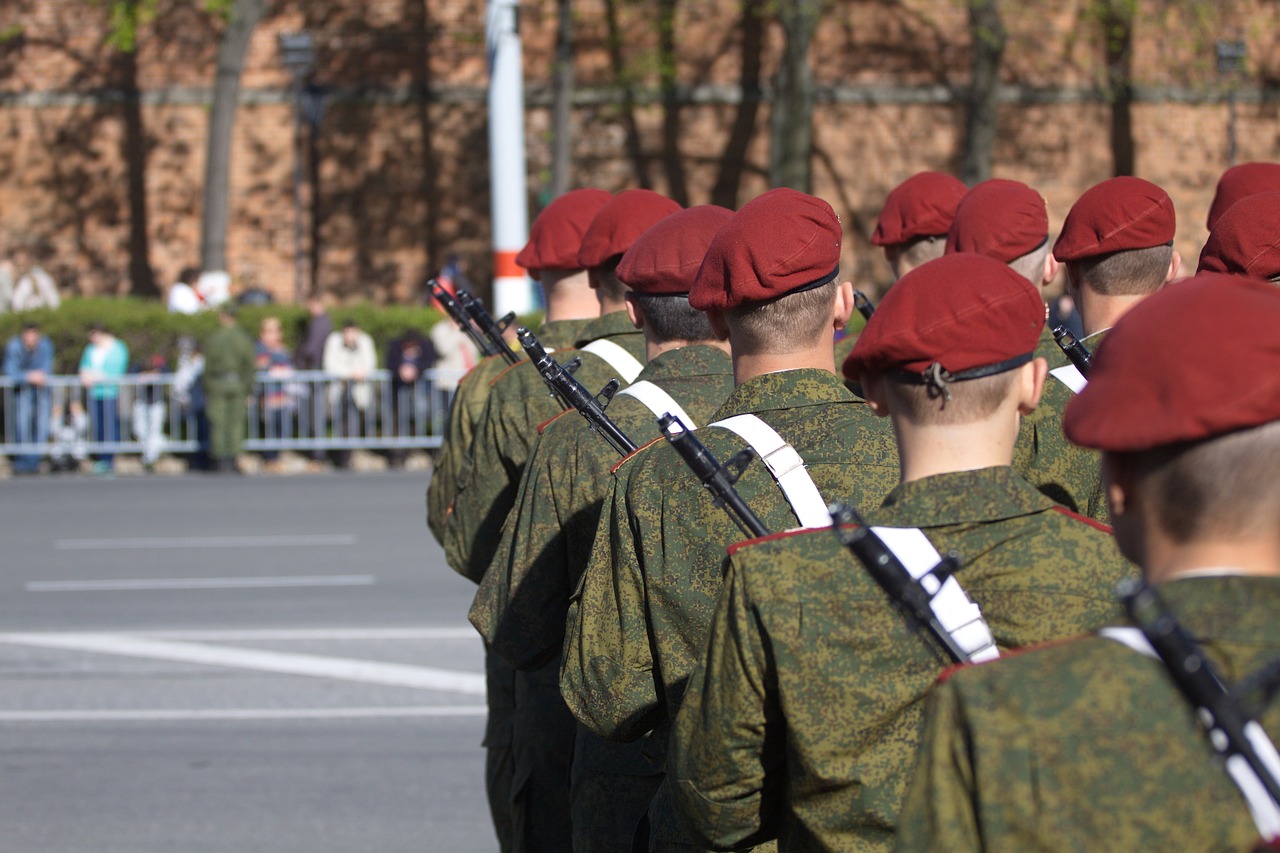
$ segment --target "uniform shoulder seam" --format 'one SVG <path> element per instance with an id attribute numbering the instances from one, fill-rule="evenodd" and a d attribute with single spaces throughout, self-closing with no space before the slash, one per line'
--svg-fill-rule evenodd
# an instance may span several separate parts
<path id="1" fill-rule="evenodd" d="M 1015 659 L 1027 654 L 1072 643 L 1095 636 L 1094 634 L 1085 633 L 1066 637 L 1058 638 L 1011 649 L 1001 650 L 1000 657 L 981 662 L 955 663 L 951 664 L 938 676 L 937 683 L 941 684 L 946 682 L 958 672 L 1005 660 Z"/>
<path id="2" fill-rule="evenodd" d="M 571 412 L 576 412 L 576 409 L 566 409 L 551 418 L 538 425 L 537 430 L 538 434 L 541 435 L 545 428 L 562 417 Z"/>
<path id="3" fill-rule="evenodd" d="M 611 467 L 610 471 L 615 474 L 623 465 L 646 449 L 665 439 L 660 436 L 651 440 L 625 456 Z"/>
<path id="4" fill-rule="evenodd" d="M 739 550 L 746 547 L 773 541 L 783 540 L 798 536 L 817 533 L 828 532 L 827 528 L 814 529 L 810 528 L 797 528 L 740 541 L 727 546 L 728 555 L 732 556 Z"/>
<path id="5" fill-rule="evenodd" d="M 521 361 L 514 364 L 509 365 L 492 379 L 489 383 L 491 387 L 514 370 L 526 362 Z"/>
<path id="6" fill-rule="evenodd" d="M 1054 505 L 1052 509 L 1074 520 L 1084 523 L 1097 529 L 1109 535 L 1113 533 L 1112 527 L 1089 517 L 1080 514 L 1060 505 Z"/>

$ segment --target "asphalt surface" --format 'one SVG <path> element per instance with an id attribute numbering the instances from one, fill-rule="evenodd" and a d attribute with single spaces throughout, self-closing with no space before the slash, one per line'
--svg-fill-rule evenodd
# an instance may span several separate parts
<path id="1" fill-rule="evenodd" d="M 272 477 L 28 478 L 0 481 L 0 825 L 4 827 L 0 849 L 25 853 L 185 853 L 189 851 L 454 851 L 486 853 L 497 850 L 483 794 L 483 648 L 464 618 L 474 587 L 449 570 L 424 525 L 425 474 L 383 473 Z"/>

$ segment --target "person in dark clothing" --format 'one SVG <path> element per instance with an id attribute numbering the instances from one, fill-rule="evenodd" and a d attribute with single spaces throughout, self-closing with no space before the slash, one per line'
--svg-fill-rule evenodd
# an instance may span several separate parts
<path id="1" fill-rule="evenodd" d="M 431 421 L 432 381 L 424 374 L 433 367 L 437 359 L 437 353 L 432 342 L 415 329 L 410 329 L 389 344 L 386 363 L 391 379 L 392 424 L 383 424 L 383 434 L 398 437 L 410 437 L 425 434 Z M 406 447 L 393 447 L 388 454 L 389 465 L 398 468 L 404 465 Z"/>
<path id="2" fill-rule="evenodd" d="M 314 294 L 307 301 L 309 316 L 303 341 L 294 354 L 294 366 L 301 371 L 318 371 L 323 369 L 325 344 L 333 328 L 332 319 L 328 313 L 325 298 L 320 294 Z M 313 393 L 306 405 L 300 405 L 299 420 L 299 433 L 313 439 L 323 436 L 326 427 L 324 394 Z M 314 448 L 309 455 L 313 466 L 321 464 L 325 458 L 324 452 Z"/>

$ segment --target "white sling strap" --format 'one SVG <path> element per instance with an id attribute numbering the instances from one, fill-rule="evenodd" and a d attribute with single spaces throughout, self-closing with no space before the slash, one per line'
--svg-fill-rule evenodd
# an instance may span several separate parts
<path id="1" fill-rule="evenodd" d="M 1272 839 L 1280 836 L 1280 804 L 1274 802 L 1244 756 L 1234 755 L 1225 760 L 1226 771 L 1241 793 L 1245 800 L 1256 827 L 1264 839 Z M 1245 732 L 1258 756 L 1273 776 L 1280 778 L 1280 755 L 1271 739 L 1255 719 L 1245 723 Z M 1159 656 L 1140 629 L 1127 627 L 1109 627 L 1099 631 L 1100 636 L 1119 642 L 1148 657 L 1159 660 Z M 1224 737 L 1221 732 L 1211 728 L 1209 732 L 1210 740 L 1217 746 L 1216 738 Z M 1196 708 L 1202 723 L 1206 722 L 1206 712 Z"/>
<path id="2" fill-rule="evenodd" d="M 1050 375 L 1065 385 L 1074 393 L 1078 394 L 1087 386 L 1087 380 L 1079 371 L 1073 363 L 1065 366 L 1049 371 Z"/>
<path id="3" fill-rule="evenodd" d="M 948 577 L 941 584 L 931 571 L 942 560 L 941 556 L 921 530 L 914 528 L 871 527 L 871 531 L 877 535 L 930 597 L 930 608 L 938 622 L 972 663 L 997 659 L 999 655 L 993 636 L 977 605 L 970 600 L 954 576 Z"/>
<path id="4" fill-rule="evenodd" d="M 628 384 L 634 381 L 643 368 L 643 364 L 618 344 L 608 340 L 601 339 L 593 341 L 582 347 L 582 351 L 588 352 L 601 358 L 609 364 L 619 376 Z"/>
<path id="5" fill-rule="evenodd" d="M 710 424 L 734 432 L 756 451 L 771 473 L 786 498 L 802 527 L 810 528 L 830 527 L 832 522 L 826 503 L 807 471 L 802 457 L 766 423 L 755 415 L 744 414 Z"/>
<path id="6" fill-rule="evenodd" d="M 618 394 L 633 397 L 643 404 L 658 418 L 668 413 L 677 417 L 690 431 L 698 428 L 693 420 L 670 394 L 659 386 L 647 380 L 641 380 L 630 385 L 618 392 Z"/>

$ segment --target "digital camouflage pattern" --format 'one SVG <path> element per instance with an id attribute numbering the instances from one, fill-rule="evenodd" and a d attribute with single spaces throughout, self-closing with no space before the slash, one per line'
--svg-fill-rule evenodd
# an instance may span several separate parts
<path id="1" fill-rule="evenodd" d="M 902 814 L 898 851 L 1019 851 L 1146 850 L 1248 851 L 1257 843 L 1258 833 L 1240 793 L 1215 757 L 1189 703 L 1179 694 L 1162 665 L 1113 640 L 1094 637 L 1034 651 L 956 672 L 932 692 L 920 758 Z M 1161 585 L 1160 594 L 1231 685 L 1280 656 L 1280 577 L 1215 576 L 1174 580 Z M 1274 742 L 1280 737 L 1280 705 L 1273 702 L 1258 718 Z"/>
<path id="2" fill-rule="evenodd" d="M 1095 451 L 1076 446 L 1067 441 L 1062 429 L 1062 418 L 1067 403 L 1074 394 L 1064 384 L 1049 375 L 1045 380 L 1041 400 L 1035 411 L 1023 418 L 1014 450 L 1013 467 L 1042 492 L 1056 502 L 1072 510 L 1104 523 L 1109 520 L 1101 484 L 1100 455 Z M 1068 360 L 1053 338 L 1051 331 L 1045 328 L 1035 351 L 1036 356 L 1046 358 L 1051 369 L 1069 364 Z"/>
<path id="3" fill-rule="evenodd" d="M 726 546 L 745 537 L 664 440 L 630 456 L 619 466 L 605 501 L 590 561 L 567 621 L 562 691 L 574 714 L 591 729 L 612 740 L 631 740 L 655 728 L 651 742 L 661 754 L 688 677 L 702 653 L 721 585 L 721 568 Z M 796 447 L 822 495 L 864 506 L 876 506 L 898 479 L 897 451 L 887 419 L 878 418 L 828 371 L 801 369 L 763 375 L 738 386 L 711 420 L 753 412 Z M 767 469 L 756 459 L 738 482 L 737 489 L 770 529 L 785 530 L 799 523 Z M 691 841 L 676 821 L 664 785 L 650 813 L 651 833 L 656 849 L 683 849 Z M 730 431 L 703 427 L 697 435 L 722 464 L 745 445 Z"/>
<path id="4" fill-rule="evenodd" d="M 558 400 L 554 399 L 541 376 L 530 362 L 522 362 L 495 379 L 470 450 L 460 472 L 452 511 L 445 521 L 444 551 L 451 566 L 478 584 L 494 557 L 506 518 L 513 507 L 520 478 L 537 436 L 537 427 L 563 410 Z M 591 391 L 599 391 L 609 379 L 616 378 L 616 370 L 603 359 L 578 349 L 590 342 L 603 339 L 616 343 L 642 362 L 645 356 L 643 335 L 631 323 L 625 311 L 617 311 L 591 321 L 583 327 L 573 349 L 555 353 L 561 364 L 578 354 L 583 360 L 574 376 Z"/>
<path id="5" fill-rule="evenodd" d="M 669 770 L 681 815 L 705 843 L 721 848 L 777 837 L 780 850 L 886 851 L 893 842 L 895 818 L 906 789 L 921 729 L 925 694 L 949 662 L 931 638 L 914 631 L 871 576 L 828 529 L 777 535 L 734 546 L 727 564 L 726 588 L 717 611 L 705 660 L 692 677 L 672 738 Z M 955 577 L 982 612 L 1002 650 L 1057 639 L 1116 622 L 1121 612 L 1112 590 L 1130 570 L 1105 530 L 1058 507 L 1007 467 L 937 475 L 897 486 L 880 509 L 865 513 L 871 525 L 921 528 L 940 553 L 956 550 L 963 562 Z"/>
<path id="6" fill-rule="evenodd" d="M 427 492 L 427 524 L 437 542 L 443 545 L 445 522 L 456 492 L 461 470 L 490 391 L 490 383 L 509 366 L 499 354 L 484 359 L 474 366 L 459 383 L 452 400 L 447 427 L 440 450 L 435 459 Z M 588 320 L 574 319 L 546 322 L 536 333 L 547 349 L 568 347 L 575 341 Z"/>

